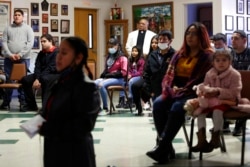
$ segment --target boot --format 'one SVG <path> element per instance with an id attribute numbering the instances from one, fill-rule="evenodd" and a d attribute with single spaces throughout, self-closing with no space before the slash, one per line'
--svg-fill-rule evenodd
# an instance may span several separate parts
<path id="1" fill-rule="evenodd" d="M 190 149 L 192 150 L 190 151 L 195 152 L 203 152 L 207 153 L 212 151 L 213 149 L 209 144 L 206 139 L 206 131 L 204 127 L 200 129 L 199 130 L 197 133 L 198 140 L 198 144 Z"/>
<path id="2" fill-rule="evenodd" d="M 175 157 L 175 151 L 172 145 L 172 142 L 179 130 L 183 124 L 185 119 L 184 114 L 180 113 L 173 112 L 169 112 L 168 115 L 168 117 L 165 128 L 164 129 L 162 132 L 161 136 L 161 140 L 157 141 L 159 142 L 159 145 L 157 146 L 152 150 L 147 152 L 146 155 L 148 156 L 159 163 L 160 164 L 168 163 L 169 159 L 174 159 Z M 157 118 L 155 118 L 154 117 L 155 123 L 155 124 L 159 123 Z M 156 113 L 154 116 L 155 117 L 155 115 L 157 115 Z"/>
<path id="3" fill-rule="evenodd" d="M 129 107 L 133 108 L 133 99 L 132 98 L 128 98 L 128 101 L 125 103 L 123 108 L 126 109 L 131 108 Z"/>
<path id="4" fill-rule="evenodd" d="M 123 108 L 125 103 L 124 96 L 123 97 L 119 97 L 119 104 L 115 106 L 117 107 L 115 108 Z"/>
<path id="5" fill-rule="evenodd" d="M 212 148 L 219 148 L 221 146 L 220 139 L 220 131 L 215 131 L 217 132 L 212 132 L 212 136 L 210 142 L 209 143 Z"/>

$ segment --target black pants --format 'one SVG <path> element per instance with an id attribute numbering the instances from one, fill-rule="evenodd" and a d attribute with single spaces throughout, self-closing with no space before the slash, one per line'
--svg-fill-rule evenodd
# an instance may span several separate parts
<path id="1" fill-rule="evenodd" d="M 23 88 L 26 103 L 31 107 L 37 106 L 36 102 L 35 97 L 32 86 L 33 86 L 33 82 L 37 79 L 36 78 L 34 74 L 29 74 L 31 75 L 28 75 L 22 78 L 21 82 L 22 84 L 22 90 Z M 40 80 L 42 92 L 42 100 L 43 102 L 44 92 L 46 89 L 47 84 L 51 78 L 51 75 L 45 75 L 39 78 Z"/>
<path id="2" fill-rule="evenodd" d="M 141 78 L 133 84 L 131 88 L 132 88 L 133 102 L 135 103 L 137 110 L 140 106 L 141 108 L 141 91 L 144 81 L 144 80 L 145 79 Z"/>

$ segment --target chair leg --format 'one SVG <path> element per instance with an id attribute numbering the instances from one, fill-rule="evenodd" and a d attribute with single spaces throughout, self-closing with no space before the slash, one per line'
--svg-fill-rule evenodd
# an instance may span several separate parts
<path id="1" fill-rule="evenodd" d="M 242 135 L 242 142 L 241 157 L 241 166 L 244 166 L 244 162 L 245 150 L 245 142 L 246 128 L 246 121 L 248 120 L 245 120 L 247 119 L 243 120 L 242 130 L 243 134 Z"/>
<path id="2" fill-rule="evenodd" d="M 191 123 L 190 133 L 189 146 L 189 151 L 188 158 L 191 159 L 192 157 L 192 151 L 191 150 L 193 142 L 193 138 L 194 126 L 194 118 L 192 118 Z"/>
<path id="3" fill-rule="evenodd" d="M 188 137 L 187 131 L 185 125 L 185 123 L 182 125 L 185 137 L 188 147 L 190 146 L 190 141 Z"/>
<path id="4" fill-rule="evenodd" d="M 221 143 L 221 147 L 220 145 L 221 152 L 226 152 L 226 147 L 224 137 L 223 132 L 221 132 L 220 137 Z"/>
<path id="5" fill-rule="evenodd" d="M 126 97 L 127 102 L 129 98 L 128 99 L 128 95 L 126 89 L 124 87 L 124 90 L 123 90 Z M 130 112 L 133 113 L 132 108 L 131 104 L 130 106 L 129 104 Z"/>

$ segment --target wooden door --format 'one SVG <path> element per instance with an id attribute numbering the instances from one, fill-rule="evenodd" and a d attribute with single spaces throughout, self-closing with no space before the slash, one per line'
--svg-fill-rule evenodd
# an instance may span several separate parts
<path id="1" fill-rule="evenodd" d="M 97 59 L 97 10 L 95 9 L 89 9 L 75 8 L 74 11 L 74 32 L 75 36 L 78 36 L 84 39 L 86 42 L 89 48 L 89 57 L 88 61 L 92 64 L 94 63 L 96 66 Z M 95 79 L 96 73 L 96 67 L 95 65 L 94 68 L 92 72 Z"/>

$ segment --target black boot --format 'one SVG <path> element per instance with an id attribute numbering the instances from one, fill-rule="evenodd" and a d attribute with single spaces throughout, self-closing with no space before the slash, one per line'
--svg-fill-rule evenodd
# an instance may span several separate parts
<path id="1" fill-rule="evenodd" d="M 132 98 L 128 98 L 128 101 L 124 104 L 123 108 L 126 109 L 134 107 L 132 106 L 133 104 L 133 99 Z"/>
<path id="2" fill-rule="evenodd" d="M 185 120 L 185 115 L 181 113 L 169 112 L 168 114 L 168 118 L 163 131 L 161 135 L 162 140 L 159 141 L 159 143 L 158 147 L 155 147 L 155 149 L 146 153 L 148 156 L 161 164 L 167 163 L 170 157 L 170 155 L 175 158 L 175 154 L 173 155 L 174 150 L 172 144 L 172 142 L 179 130 L 183 124 Z M 157 124 L 157 122 L 154 123 Z"/>
<path id="3" fill-rule="evenodd" d="M 125 101 L 124 97 L 119 97 L 119 102 L 117 106 L 116 104 L 116 108 L 123 108 L 125 103 Z"/>

